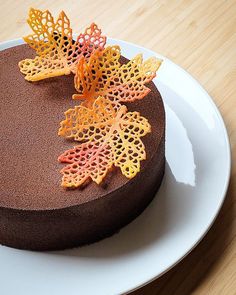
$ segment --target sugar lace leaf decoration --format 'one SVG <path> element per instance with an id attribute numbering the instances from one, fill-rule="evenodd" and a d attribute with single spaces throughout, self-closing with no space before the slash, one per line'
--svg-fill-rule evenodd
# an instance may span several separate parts
<path id="1" fill-rule="evenodd" d="M 86 60 L 96 48 L 97 51 L 104 49 L 106 41 L 106 37 L 101 35 L 101 30 L 93 22 L 90 27 L 85 30 L 85 33 L 79 35 L 76 41 L 73 40 L 72 35 L 72 30 L 70 26 L 70 21 L 66 15 L 62 10 L 56 22 L 48 10 L 44 11 L 31 8 L 29 12 L 29 16 L 28 23 L 33 31 L 34 33 L 23 38 L 36 52 L 37 56 L 33 59 L 26 59 L 19 62 L 20 71 L 27 76 L 24 78 L 29 81 L 36 81 L 57 76 L 70 74 L 71 72 L 75 73 L 77 62 L 82 55 Z"/>
<path id="2" fill-rule="evenodd" d="M 81 57 L 78 63 L 75 78 L 75 87 L 78 93 L 73 95 L 73 99 L 79 99 L 84 100 L 83 104 L 86 106 L 91 107 L 95 99 L 99 96 L 103 96 L 115 102 L 132 102 L 138 99 L 141 99 L 149 93 L 150 89 L 145 84 L 151 81 L 156 76 L 156 72 L 161 64 L 162 60 L 152 57 L 143 62 L 142 54 L 139 54 L 126 64 L 121 65 L 119 61 L 121 54 L 119 46 L 109 46 L 102 51 L 95 50 L 87 60 L 83 57 Z"/>
<path id="3" fill-rule="evenodd" d="M 126 106 L 121 106 L 118 111 L 115 110 L 111 101 L 103 97 L 98 97 L 94 102 L 92 108 L 88 108 L 82 105 L 76 107 L 65 112 L 66 119 L 61 122 L 61 126 L 59 130 L 59 135 L 68 138 L 72 138 L 81 144 L 63 153 L 58 159 L 60 162 L 69 164 L 61 171 L 63 175 L 62 182 L 62 186 L 74 188 L 81 185 L 90 178 L 98 184 L 101 182 L 113 165 L 120 168 L 123 174 L 128 178 L 133 178 L 140 170 L 140 161 L 146 159 L 146 154 L 144 144 L 140 139 L 152 130 L 147 120 L 137 112 L 128 112 Z"/>

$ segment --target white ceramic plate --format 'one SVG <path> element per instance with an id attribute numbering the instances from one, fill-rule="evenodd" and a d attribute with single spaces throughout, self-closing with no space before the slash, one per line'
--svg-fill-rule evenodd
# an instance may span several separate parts
<path id="1" fill-rule="evenodd" d="M 164 99 L 167 118 L 166 159 L 166 171 L 162 186 L 155 199 L 141 216 L 114 236 L 89 246 L 76 249 L 50 253 L 39 253 L 18 250 L 0 246 L 0 284 L 1 294 L 8 295 L 16 294 L 21 295 L 53 295 L 120 294 L 133 290 L 160 276 L 176 264 L 194 248 L 207 232 L 215 219 L 222 205 L 228 185 L 230 170 L 230 151 L 227 133 L 222 119 L 216 107 L 207 93 L 189 74 L 163 56 L 164 61 L 159 71 L 155 82 Z M 123 41 L 109 39 L 107 44 L 117 44 L 121 46 L 123 55 L 130 58 L 136 54 L 142 52 L 145 58 L 152 56 L 161 57 L 154 52 Z M 2 43 L 0 49 L 6 48 L 23 43 L 21 39 Z"/>

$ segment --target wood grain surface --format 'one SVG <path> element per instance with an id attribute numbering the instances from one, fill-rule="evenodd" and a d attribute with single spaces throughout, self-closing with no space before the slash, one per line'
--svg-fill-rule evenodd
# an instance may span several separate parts
<path id="1" fill-rule="evenodd" d="M 223 117 L 230 137 L 233 161 L 230 185 L 223 207 L 212 228 L 198 246 L 179 264 L 160 278 L 131 294 L 136 295 L 146 294 L 157 295 L 183 295 L 187 294 L 202 295 L 210 294 L 225 295 L 236 295 L 236 241 L 235 234 L 236 230 L 235 215 L 236 183 L 236 168 L 234 164 L 236 159 L 236 0 L 158 0 L 120 0 L 113 1 L 91 0 L 43 1 L 17 0 L 0 0 L 1 7 L 0 12 L 1 26 L 0 41 L 7 40 L 20 37 L 30 33 L 26 20 L 29 7 L 44 9 L 49 9 L 56 15 L 63 9 L 71 19 L 72 27 L 79 32 L 92 22 L 96 22 L 107 36 L 130 41 L 153 50 L 169 58 L 185 69 L 198 80 L 213 98 Z"/>

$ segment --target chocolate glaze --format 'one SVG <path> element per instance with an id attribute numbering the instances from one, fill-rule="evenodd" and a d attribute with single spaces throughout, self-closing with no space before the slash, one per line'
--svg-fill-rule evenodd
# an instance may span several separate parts
<path id="1" fill-rule="evenodd" d="M 0 150 L 1 154 L 0 177 L 0 243 L 6 245 L 23 249 L 42 250 L 63 249 L 93 242 L 112 234 L 139 215 L 154 197 L 163 177 L 165 160 L 164 151 L 165 137 L 165 116 L 163 104 L 160 94 L 152 82 L 148 86 L 152 91 L 142 100 L 127 105 L 130 111 L 136 110 L 148 119 L 152 127 L 152 132 L 142 138 L 146 148 L 147 160 L 141 162 L 141 172 L 134 178 L 130 180 L 124 177 L 118 169 L 114 169 L 101 185 L 90 183 L 82 189 L 66 190 L 60 186 L 62 165 L 57 160 L 58 155 L 77 144 L 57 136 L 60 121 L 64 119 L 64 111 L 73 106 L 78 105 L 78 101 L 74 101 L 70 98 L 75 92 L 72 75 L 48 79 L 32 83 L 25 80 L 18 67 L 18 63 L 21 59 L 34 57 L 34 52 L 26 45 L 21 45 L 0 52 L 1 97 L 0 102 L 0 127 L 1 135 Z M 128 61 L 122 57 L 121 62 Z"/>

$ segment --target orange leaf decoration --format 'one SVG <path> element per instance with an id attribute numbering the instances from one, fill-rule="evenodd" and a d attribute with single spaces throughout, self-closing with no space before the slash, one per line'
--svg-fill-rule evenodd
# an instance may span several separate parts
<path id="1" fill-rule="evenodd" d="M 96 48 L 98 51 L 104 48 L 107 38 L 101 35 L 101 31 L 94 22 L 90 27 L 86 29 L 84 34 L 79 35 L 76 41 L 73 40 L 72 35 L 72 30 L 70 27 L 70 21 L 63 11 L 60 13 L 56 23 L 48 10 L 44 11 L 38 10 L 31 8 L 29 12 L 29 17 L 28 22 L 34 33 L 23 38 L 36 52 L 37 56 L 33 59 L 26 59 L 19 62 L 20 71 L 27 76 L 24 78 L 29 81 L 36 81 L 57 76 L 70 74 L 71 72 L 75 73 L 77 64 L 80 57 L 83 56 L 86 60 Z"/>
<path id="2" fill-rule="evenodd" d="M 78 146 L 67 151 L 59 157 L 59 161 L 69 163 L 62 171 L 63 175 L 62 185 L 65 187 L 77 187 L 90 178 L 99 184 L 113 165 L 120 168 L 123 174 L 128 178 L 133 178 L 140 170 L 140 161 L 146 159 L 146 154 L 144 145 L 140 138 L 150 132 L 151 128 L 147 120 L 137 112 L 128 112 L 126 106 L 121 106 L 117 112 L 114 108 L 112 102 L 103 97 L 98 97 L 94 102 L 91 109 L 81 105 L 76 107 L 65 112 L 66 118 L 62 123 L 58 134 L 67 138 L 72 138 L 82 143 Z"/>
<path id="3" fill-rule="evenodd" d="M 95 99 L 99 96 L 103 96 L 108 98 L 112 101 L 119 102 L 132 102 L 138 99 L 141 99 L 149 93 L 150 89 L 145 84 L 151 81 L 156 76 L 156 72 L 160 66 L 162 61 L 154 57 L 150 58 L 143 62 L 142 54 L 137 55 L 126 64 L 121 65 L 119 61 L 121 55 L 119 46 L 110 46 L 102 51 L 95 50 L 87 61 L 84 57 L 80 57 L 77 67 L 75 79 L 75 87 L 78 92 L 78 94 L 73 95 L 73 99 L 80 99 L 84 100 L 84 105 L 90 107 L 91 107 Z"/>
<path id="4" fill-rule="evenodd" d="M 87 142 L 89 143 L 84 143 L 74 148 L 67 151 L 60 156 L 58 160 L 63 163 L 70 163 L 66 167 L 61 170 L 63 175 L 62 182 L 62 186 L 72 188 L 80 186 L 90 178 L 98 184 L 103 180 L 109 170 L 112 166 L 111 156 L 111 152 L 109 146 L 103 145 L 99 145 L 99 143 L 91 143 Z"/>

